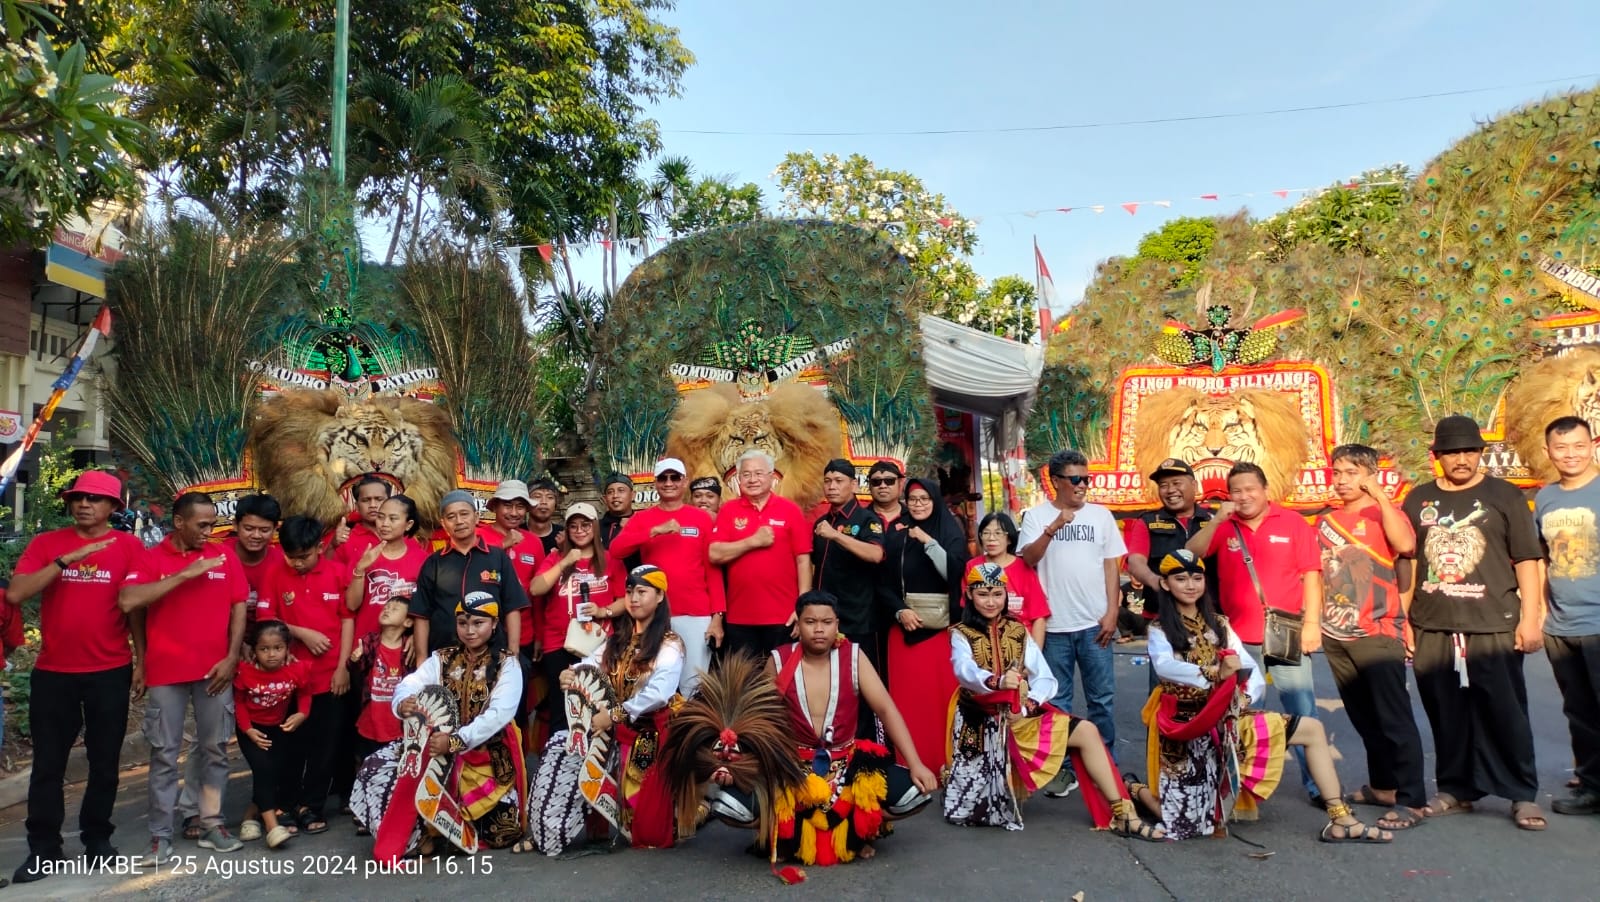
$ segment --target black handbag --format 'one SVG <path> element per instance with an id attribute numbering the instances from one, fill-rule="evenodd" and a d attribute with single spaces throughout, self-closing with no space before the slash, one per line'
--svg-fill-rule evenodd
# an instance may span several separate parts
<path id="1" fill-rule="evenodd" d="M 1264 626 L 1262 648 L 1265 665 L 1293 666 L 1300 663 L 1302 656 L 1301 644 L 1303 624 L 1303 616 L 1268 606 L 1244 533 L 1236 520 L 1233 525 L 1241 547 L 1242 556 L 1253 585 L 1256 595 L 1264 610 Z"/>

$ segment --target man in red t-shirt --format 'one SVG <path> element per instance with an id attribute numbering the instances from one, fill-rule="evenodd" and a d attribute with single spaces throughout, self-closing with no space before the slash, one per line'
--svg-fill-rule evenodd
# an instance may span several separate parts
<path id="1" fill-rule="evenodd" d="M 679 691 L 688 696 L 697 686 L 700 672 L 710 667 L 709 645 L 721 646 L 724 634 L 725 596 L 721 570 L 711 563 L 709 554 L 714 526 L 710 513 L 686 503 L 686 468 L 680 459 L 664 458 L 653 467 L 659 503 L 630 517 L 610 545 L 609 552 L 620 559 L 637 553 L 644 564 L 656 566 L 666 573 L 671 588 L 672 627 L 686 646 Z"/>
<path id="2" fill-rule="evenodd" d="M 1319 518 L 1316 528 L 1322 559 L 1325 593 L 1321 617 L 1324 651 L 1347 713 L 1364 742 L 1370 782 L 1359 792 L 1363 801 L 1392 807 L 1376 824 L 1384 830 L 1406 829 L 1420 823 L 1427 800 L 1424 783 L 1423 750 L 1407 684 L 1407 623 L 1396 575 L 1395 558 L 1415 552 L 1416 536 L 1404 511 L 1392 502 L 1377 481 L 1378 452 L 1361 444 L 1336 446 L 1331 455 L 1333 489 L 1343 505 Z"/>
<path id="3" fill-rule="evenodd" d="M 273 542 L 281 517 L 281 506 L 271 495 L 260 493 L 239 498 L 235 511 L 235 535 L 224 542 L 241 566 L 251 590 L 247 606 L 247 626 L 255 620 L 262 606 L 260 589 L 265 573 L 282 560 L 282 550 Z"/>
<path id="4" fill-rule="evenodd" d="M 773 493 L 775 461 L 763 451 L 751 450 L 739 457 L 736 470 L 741 495 L 720 508 L 709 552 L 710 563 L 727 567 L 726 643 L 729 649 L 761 659 L 779 645 L 792 641 L 796 599 L 811 588 L 811 530 L 803 512 L 795 503 Z"/>
<path id="5" fill-rule="evenodd" d="M 12 877 L 18 883 L 37 881 L 53 873 L 51 863 L 63 861 L 64 779 L 69 752 L 82 732 L 90 770 L 78 819 L 85 851 L 93 860 L 114 857 L 112 813 L 118 786 L 120 753 L 126 729 L 130 688 L 143 685 L 143 675 L 134 662 L 127 616 L 117 605 L 121 583 L 145 552 L 142 544 L 130 534 L 114 531 L 108 523 L 112 512 L 124 508 L 121 482 L 109 473 L 87 470 L 61 493 L 74 525 L 38 535 L 30 541 L 16 567 L 5 600 L 14 607 L 40 594 L 41 647 L 30 682 L 30 720 L 34 757 L 27 802 L 28 857 Z"/>
<path id="6" fill-rule="evenodd" d="M 148 820 L 151 838 L 145 861 L 158 866 L 172 857 L 173 817 L 179 794 L 178 756 L 182 747 L 185 717 L 192 706 L 196 728 L 196 744 L 191 754 L 204 757 L 198 796 L 201 827 L 200 847 L 222 852 L 238 851 L 244 844 L 226 830 L 221 817 L 222 794 L 229 776 L 227 745 L 233 725 L 231 688 L 243 643 L 249 587 L 241 565 L 222 545 L 208 541 L 216 522 L 216 507 L 209 494 L 186 491 L 173 504 L 173 532 L 148 552 L 129 574 L 119 596 L 119 604 L 126 613 L 143 612 L 134 625 L 145 637 L 147 697 L 144 730 L 151 747 Z"/>
<path id="7" fill-rule="evenodd" d="M 1242 461 L 1231 468 L 1227 480 L 1230 501 L 1185 546 L 1198 556 L 1216 559 L 1220 607 L 1237 635 L 1270 676 L 1283 712 L 1293 715 L 1316 716 L 1311 654 L 1321 647 L 1320 613 L 1322 600 L 1321 559 L 1315 531 L 1303 518 L 1270 500 L 1266 475 L 1257 464 Z M 1261 652 L 1267 606 L 1303 617 L 1300 662 L 1292 665 L 1267 663 Z M 1322 803 L 1305 764 L 1302 751 L 1296 749 L 1305 786 L 1314 803 Z"/>

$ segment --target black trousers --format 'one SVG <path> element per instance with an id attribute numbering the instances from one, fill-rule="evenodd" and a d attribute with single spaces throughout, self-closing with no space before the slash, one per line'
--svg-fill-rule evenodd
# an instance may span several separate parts
<path id="1" fill-rule="evenodd" d="M 109 670 L 83 673 L 66 673 L 34 669 L 30 682 L 30 717 L 34 756 L 27 802 L 26 828 L 30 852 L 45 856 L 58 856 L 63 852 L 64 780 L 69 754 L 81 731 L 84 738 L 89 774 L 79 816 L 80 837 L 85 844 L 109 841 L 114 829 L 111 819 L 118 787 L 120 754 L 126 732 L 132 669 L 131 664 Z"/>
<path id="2" fill-rule="evenodd" d="M 1583 790 L 1600 794 L 1600 636 L 1562 637 L 1546 635 L 1544 639 L 1546 652 L 1558 686 L 1563 696 L 1563 711 L 1567 719 L 1576 768 L 1575 772 Z"/>
<path id="3" fill-rule="evenodd" d="M 336 734 L 341 700 L 330 692 L 317 694 L 313 698 L 308 718 L 292 733 L 280 793 L 287 813 L 304 806 L 319 819 L 324 817 L 327 798 L 331 787 L 337 752 Z"/>
<path id="4" fill-rule="evenodd" d="M 548 715 L 550 735 L 569 729 L 565 708 L 564 694 L 560 687 L 559 678 L 561 673 L 578 662 L 579 658 L 563 648 L 546 649 L 538 663 L 541 673 L 545 677 L 547 692 L 540 705 Z"/>
<path id="5" fill-rule="evenodd" d="M 1490 794 L 1514 801 L 1536 801 L 1537 787 L 1534 746 L 1528 712 L 1522 654 L 1516 650 L 1514 633 L 1464 634 L 1468 685 L 1463 687 L 1454 665 L 1453 644 L 1456 634 L 1416 629 L 1413 671 L 1434 738 L 1437 790 L 1469 803 Z"/>
<path id="6" fill-rule="evenodd" d="M 742 653 L 764 663 L 772 650 L 793 641 L 791 627 L 782 624 L 772 625 L 752 625 L 726 624 L 724 642 L 729 654 Z"/>
<path id="7" fill-rule="evenodd" d="M 1368 770 L 1368 784 L 1376 790 L 1395 790 L 1397 804 L 1414 808 L 1423 808 L 1427 800 L 1424 783 L 1422 742 L 1413 714 L 1408 687 L 1405 646 L 1401 639 L 1373 636 L 1349 640 L 1324 639 L 1323 649 L 1347 713 L 1364 744 Z"/>
<path id="8" fill-rule="evenodd" d="M 262 726 L 251 724 L 268 738 L 271 747 L 262 750 L 242 729 L 236 732 L 241 753 L 251 768 L 252 778 L 252 802 L 264 812 L 287 807 L 291 802 L 283 797 L 282 792 L 288 764 L 293 755 L 292 747 L 298 740 L 294 733 L 285 733 L 280 726 Z"/>
<path id="9" fill-rule="evenodd" d="M 361 711 L 361 689 L 353 684 L 348 691 L 340 696 L 333 696 L 337 743 L 332 761 L 330 793 L 347 803 L 349 799 L 360 760 L 357 756 L 357 743 L 359 736 L 356 725 Z"/>

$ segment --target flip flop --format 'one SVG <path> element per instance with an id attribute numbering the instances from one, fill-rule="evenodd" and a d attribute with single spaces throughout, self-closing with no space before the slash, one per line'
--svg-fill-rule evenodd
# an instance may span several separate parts
<path id="1" fill-rule="evenodd" d="M 1475 810 L 1472 803 L 1458 800 L 1450 794 L 1441 792 L 1425 805 L 1426 816 L 1432 818 L 1444 817 L 1464 813 L 1469 813 Z"/>
<path id="2" fill-rule="evenodd" d="M 1364 784 L 1354 792 L 1346 794 L 1344 798 L 1345 802 L 1352 805 L 1388 808 L 1394 808 L 1393 804 L 1382 802 L 1376 795 L 1374 790 L 1368 784 Z"/>

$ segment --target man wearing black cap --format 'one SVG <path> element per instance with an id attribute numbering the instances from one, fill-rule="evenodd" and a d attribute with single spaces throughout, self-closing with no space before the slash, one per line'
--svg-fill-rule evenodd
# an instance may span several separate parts
<path id="1" fill-rule="evenodd" d="M 1184 546 L 1212 517 L 1212 513 L 1197 505 L 1198 484 L 1191 466 L 1181 459 L 1167 458 L 1148 476 L 1155 485 L 1161 507 L 1127 522 L 1124 539 L 1127 549 L 1126 566 L 1129 574 L 1144 586 L 1144 618 L 1148 621 L 1157 618 L 1160 580 L 1151 565 Z"/>
<path id="2" fill-rule="evenodd" d="M 1512 821 L 1524 830 L 1543 831 L 1547 821 L 1535 801 L 1538 788 L 1522 656 L 1541 649 L 1541 545 L 1528 505 L 1517 487 L 1478 471 L 1485 445 L 1476 421 L 1464 416 L 1447 416 L 1437 423 L 1431 450 L 1442 475 L 1413 489 L 1402 506 L 1416 533 L 1415 594 L 1408 608 L 1414 653 L 1413 673 L 1435 739 L 1437 796 L 1427 804 L 1427 814 L 1435 817 L 1471 810 L 1475 801 L 1491 793 L 1512 801 Z"/>
<path id="3" fill-rule="evenodd" d="M 861 505 L 856 496 L 858 482 L 854 464 L 841 458 L 829 461 L 824 470 L 823 493 L 829 509 L 815 522 L 811 555 L 814 588 L 832 593 L 838 600 L 839 632 L 864 649 L 870 660 L 876 652 L 875 568 L 884 560 L 882 523 L 871 511 Z M 882 661 L 873 661 L 881 669 Z"/>
<path id="4" fill-rule="evenodd" d="M 459 642 L 455 629 L 455 609 L 469 592 L 486 592 L 499 600 L 503 635 L 513 653 L 520 645 L 524 624 L 524 617 L 530 606 L 526 591 L 506 550 L 489 545 L 478 532 L 478 512 L 472 495 L 457 488 L 444 494 L 440 501 L 441 518 L 450 542 L 429 556 L 420 569 L 409 607 L 413 628 L 414 666 L 420 667 L 430 653 Z"/>
<path id="5" fill-rule="evenodd" d="M 563 528 L 562 524 L 553 518 L 559 503 L 559 487 L 548 475 L 534 480 L 528 487 L 528 499 L 530 503 L 525 530 L 540 541 L 543 551 L 541 559 L 555 550 Z"/>

